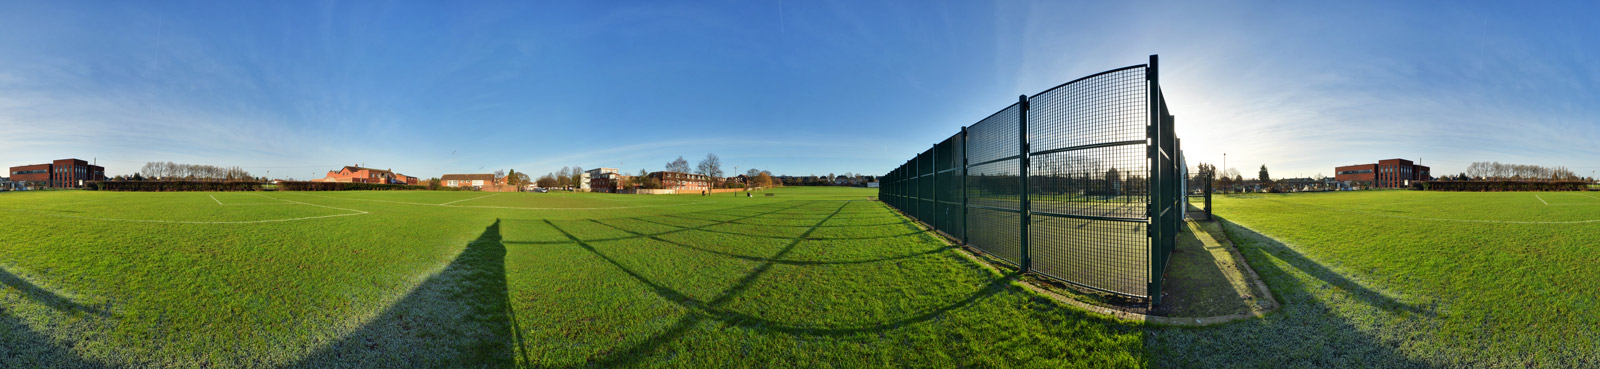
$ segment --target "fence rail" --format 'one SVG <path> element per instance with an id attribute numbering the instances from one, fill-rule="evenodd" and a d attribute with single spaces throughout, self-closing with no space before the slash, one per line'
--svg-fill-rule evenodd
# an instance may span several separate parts
<path id="1" fill-rule="evenodd" d="M 1148 63 L 1110 70 L 1068 82 L 1031 96 L 1021 96 L 1018 101 L 945 139 L 883 176 L 880 197 L 885 203 L 967 245 L 1019 269 L 1086 288 L 1160 302 L 1161 281 L 1183 217 L 1187 171 L 1158 80 L 1157 56 L 1151 55 Z"/>

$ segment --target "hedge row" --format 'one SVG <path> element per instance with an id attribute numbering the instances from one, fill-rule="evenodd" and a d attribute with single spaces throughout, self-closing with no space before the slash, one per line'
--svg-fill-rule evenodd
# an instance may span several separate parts
<path id="1" fill-rule="evenodd" d="M 362 190 L 425 190 L 427 186 L 395 184 L 355 183 L 333 182 L 286 182 L 279 183 L 278 189 L 284 191 L 339 191 Z"/>
<path id="2" fill-rule="evenodd" d="M 1419 183 L 1422 190 L 1441 191 L 1476 191 L 1480 192 L 1487 191 L 1585 191 L 1589 183 L 1577 181 L 1561 181 L 1541 182 L 1519 181 L 1432 181 Z"/>
<path id="3" fill-rule="evenodd" d="M 257 191 L 261 190 L 262 183 L 251 181 L 233 181 L 229 182 L 213 181 L 105 181 L 101 182 L 89 182 L 84 188 L 92 190 L 117 191 L 166 192 L 177 191 Z"/>

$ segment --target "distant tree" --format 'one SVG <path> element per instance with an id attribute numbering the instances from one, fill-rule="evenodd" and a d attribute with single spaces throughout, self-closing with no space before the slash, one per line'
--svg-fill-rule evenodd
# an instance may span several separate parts
<path id="1" fill-rule="evenodd" d="M 1259 180 L 1264 183 L 1268 183 L 1271 182 L 1268 171 L 1267 167 L 1263 164 L 1260 168 L 1259 173 Z"/>
<path id="2" fill-rule="evenodd" d="M 133 181 L 143 181 L 144 179 L 141 175 L 140 173 L 134 173 L 131 177 Z"/>
<path id="3" fill-rule="evenodd" d="M 752 180 L 752 185 L 758 187 L 774 187 L 774 180 L 769 172 L 762 171 L 757 174 Z"/>
<path id="4" fill-rule="evenodd" d="M 571 176 L 570 182 L 573 187 L 580 187 L 583 185 L 582 180 L 582 176 L 584 172 L 583 168 L 576 166 L 575 165 L 572 169 L 570 176 Z"/>
<path id="5" fill-rule="evenodd" d="M 426 187 L 429 190 L 439 190 L 441 184 L 441 180 L 436 177 L 435 178 L 431 178 L 427 180 Z"/>
<path id="6" fill-rule="evenodd" d="M 708 153 L 706 157 L 698 163 L 696 173 L 699 174 L 715 178 L 723 176 L 723 172 L 720 166 L 720 159 L 713 153 Z"/>
<path id="7" fill-rule="evenodd" d="M 505 170 L 498 170 L 493 173 L 497 179 L 506 177 L 507 173 Z"/>
<path id="8" fill-rule="evenodd" d="M 571 168 L 565 166 L 554 173 L 554 178 L 556 182 L 555 187 L 567 187 L 572 185 L 573 183 L 571 175 Z"/>
<path id="9" fill-rule="evenodd" d="M 676 159 L 670 162 L 665 166 L 665 170 L 670 172 L 674 172 L 689 173 L 690 169 L 687 161 L 681 156 Z"/>
<path id="10" fill-rule="evenodd" d="M 645 177 L 644 179 L 640 180 L 640 187 L 646 189 L 659 189 L 664 188 L 660 181 L 654 178 Z"/>
<path id="11" fill-rule="evenodd" d="M 1119 191 L 1120 189 L 1118 185 L 1121 180 L 1121 176 L 1116 168 L 1112 167 L 1105 173 L 1105 184 L 1108 188 L 1108 192 L 1113 196 L 1120 195 Z"/>
<path id="12" fill-rule="evenodd" d="M 761 172 L 760 170 L 752 168 L 748 170 L 745 174 L 748 177 L 754 177 L 758 176 Z"/>
<path id="13" fill-rule="evenodd" d="M 536 181 L 536 186 L 543 188 L 551 188 L 556 187 L 560 185 L 557 180 L 555 176 L 547 173 L 546 175 L 539 177 Z"/>

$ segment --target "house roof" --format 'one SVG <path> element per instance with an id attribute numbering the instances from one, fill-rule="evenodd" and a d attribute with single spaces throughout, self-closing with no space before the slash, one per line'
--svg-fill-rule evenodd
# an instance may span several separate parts
<path id="1" fill-rule="evenodd" d="M 493 181 L 496 179 L 494 174 L 490 173 L 485 174 L 446 174 L 440 177 L 441 180 L 474 180 Z"/>
<path id="2" fill-rule="evenodd" d="M 345 166 L 340 170 L 341 172 L 346 171 L 353 172 L 360 171 L 364 170 L 373 172 L 392 173 L 390 170 L 382 169 L 369 168 L 354 166 Z"/>

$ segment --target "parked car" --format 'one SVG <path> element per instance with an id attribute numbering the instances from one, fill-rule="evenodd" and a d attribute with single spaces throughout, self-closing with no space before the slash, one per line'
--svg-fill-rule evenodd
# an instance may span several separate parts
<path id="1" fill-rule="evenodd" d="M 537 188 L 533 190 L 533 192 L 540 193 L 548 193 L 549 191 L 549 189 L 545 188 Z"/>

